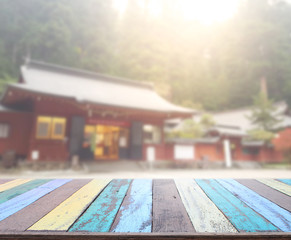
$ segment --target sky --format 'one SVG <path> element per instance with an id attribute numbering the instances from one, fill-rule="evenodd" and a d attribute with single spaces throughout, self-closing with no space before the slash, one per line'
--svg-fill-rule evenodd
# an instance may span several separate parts
<path id="1" fill-rule="evenodd" d="M 218 22 L 224 21 L 232 17 L 235 13 L 239 4 L 240 0 L 180 0 L 179 5 L 177 11 L 180 11 L 185 18 L 190 21 L 193 20 L 197 20 L 206 25 L 209 25 L 213 23 Z M 148 0 L 148 10 L 152 16 L 159 16 L 162 10 L 161 1 L 153 0 Z M 127 6 L 129 2 L 128 0 L 114 0 L 114 6 L 121 14 L 125 11 Z M 145 0 L 137 0 L 141 7 L 145 7 Z"/>

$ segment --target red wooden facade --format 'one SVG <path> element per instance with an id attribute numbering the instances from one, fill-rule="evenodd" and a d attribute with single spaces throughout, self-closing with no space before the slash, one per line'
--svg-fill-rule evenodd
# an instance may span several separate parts
<path id="1" fill-rule="evenodd" d="M 9 132 L 7 138 L 0 138 L 0 153 L 4 153 L 4 152 L 12 150 L 16 152 L 19 156 L 26 156 L 29 148 L 29 145 L 28 136 L 30 136 L 30 132 L 32 128 L 32 118 L 33 120 L 32 114 L 28 113 L 16 112 L 1 112 L 0 110 L 0 123 L 8 124 L 9 128 Z"/>

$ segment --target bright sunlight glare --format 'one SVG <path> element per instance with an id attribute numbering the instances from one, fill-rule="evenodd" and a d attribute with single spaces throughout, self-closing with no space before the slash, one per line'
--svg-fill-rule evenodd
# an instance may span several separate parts
<path id="1" fill-rule="evenodd" d="M 224 21 L 232 17 L 235 13 L 237 9 L 240 0 L 180 0 L 178 7 L 177 12 L 181 12 L 186 20 L 197 20 L 204 24 L 208 25 L 213 23 L 218 22 Z M 148 0 L 147 5 L 145 3 L 146 0 L 138 0 L 138 4 L 143 8 L 147 7 L 149 12 L 152 16 L 157 17 L 161 14 L 162 10 L 162 1 L 152 0 Z M 122 15 L 126 9 L 128 4 L 128 0 L 114 0 L 114 6 Z"/>

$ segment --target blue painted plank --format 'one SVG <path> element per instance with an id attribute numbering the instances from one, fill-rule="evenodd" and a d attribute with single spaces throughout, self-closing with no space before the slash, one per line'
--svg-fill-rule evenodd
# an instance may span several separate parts
<path id="1" fill-rule="evenodd" d="M 50 179 L 38 179 L 26 183 L 16 187 L 12 188 L 0 193 L 0 204 L 13 198 L 37 187 L 50 181 Z"/>
<path id="2" fill-rule="evenodd" d="M 148 179 L 135 179 L 132 183 L 124 200 L 120 209 L 112 226 L 111 231 L 114 232 L 151 232 L 152 226 L 152 180 Z"/>
<path id="3" fill-rule="evenodd" d="M 71 181 L 71 179 L 57 179 L 49 182 L 45 184 L 31 190 L 16 197 L 1 204 L 0 205 L 0 221 L 1 221 L 6 218 L 24 208 L 37 200 L 47 194 L 59 187 Z"/>
<path id="4" fill-rule="evenodd" d="M 291 179 L 277 179 L 280 181 L 291 186 Z"/>
<path id="5" fill-rule="evenodd" d="M 233 194 L 262 216 L 268 220 L 274 225 L 278 227 L 281 230 L 287 232 L 291 231 L 291 213 L 275 204 L 267 199 L 263 197 L 234 180 L 230 179 L 222 179 L 216 180 L 224 187 Z"/>
<path id="6" fill-rule="evenodd" d="M 110 183 L 90 206 L 83 214 L 73 225 L 69 230 L 69 232 L 83 231 L 90 232 L 108 232 L 112 224 L 119 209 L 129 187 L 131 180 L 124 179 L 120 180 L 117 179 L 110 182 Z"/>
<path id="7" fill-rule="evenodd" d="M 259 215 L 252 209 L 249 207 L 239 199 L 232 194 L 216 181 L 211 179 L 205 180 L 197 179 L 196 181 L 202 189 L 214 203 L 227 217 L 231 223 L 235 226 L 238 231 L 243 232 L 251 232 L 274 231 L 278 231 L 278 228 Z"/>

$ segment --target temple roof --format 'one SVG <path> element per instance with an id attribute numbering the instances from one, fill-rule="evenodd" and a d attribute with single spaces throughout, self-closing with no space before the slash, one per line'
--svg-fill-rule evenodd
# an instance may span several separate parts
<path id="1" fill-rule="evenodd" d="M 91 72 L 34 61 L 30 61 L 21 67 L 21 71 L 22 83 L 10 84 L 9 86 L 13 88 L 19 88 L 23 90 L 68 98 L 72 98 L 81 103 L 91 103 L 106 106 L 110 106 L 149 111 L 153 111 L 166 113 L 170 113 L 193 114 L 195 110 L 182 107 L 173 104 L 164 99 L 155 92 L 151 84 L 114 77 Z"/>

